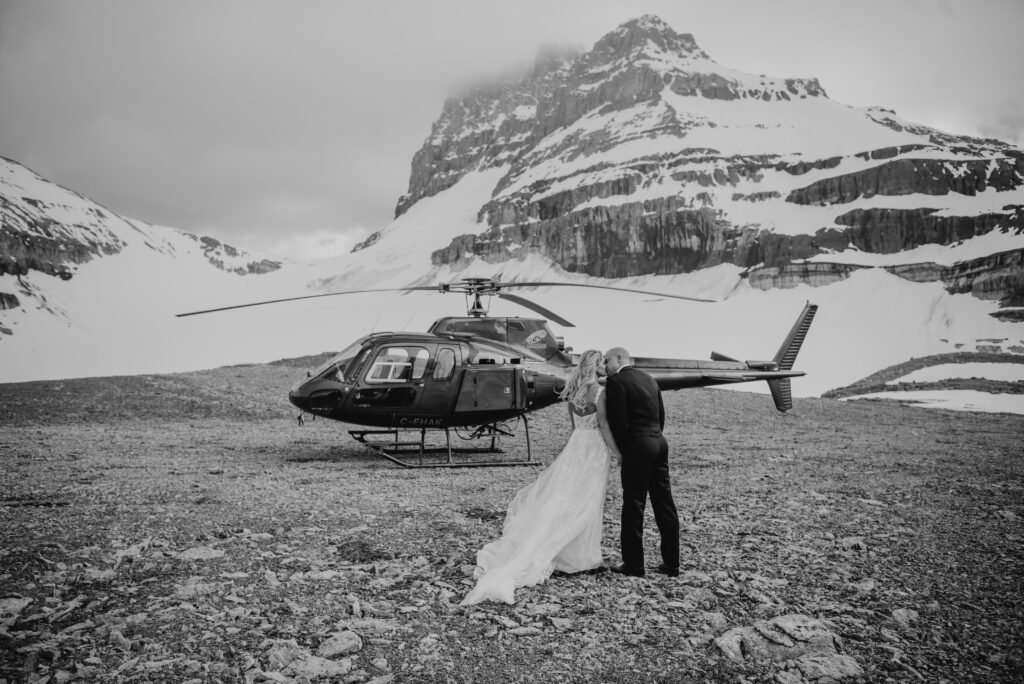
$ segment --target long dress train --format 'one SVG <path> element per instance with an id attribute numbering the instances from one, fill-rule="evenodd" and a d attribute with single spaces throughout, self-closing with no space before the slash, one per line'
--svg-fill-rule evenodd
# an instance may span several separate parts
<path id="1" fill-rule="evenodd" d="M 596 411 L 583 416 L 576 416 L 576 426 L 563 450 L 551 465 L 539 474 L 537 479 L 519 490 L 508 507 L 501 538 L 484 546 L 477 554 L 476 584 L 459 605 L 470 605 L 486 600 L 500 601 L 513 604 L 515 588 L 535 585 L 545 581 L 555 569 L 569 574 L 599 567 L 602 562 L 601 548 L 602 520 L 610 460 L 610 453 L 599 429 Z"/>

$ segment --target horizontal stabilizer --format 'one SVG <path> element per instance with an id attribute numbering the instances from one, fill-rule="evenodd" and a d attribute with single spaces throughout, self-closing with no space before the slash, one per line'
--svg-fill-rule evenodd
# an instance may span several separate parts
<path id="1" fill-rule="evenodd" d="M 717 374 L 706 373 L 702 375 L 705 380 L 712 381 L 717 384 L 747 382 L 759 379 L 758 377 L 734 374 Z"/>

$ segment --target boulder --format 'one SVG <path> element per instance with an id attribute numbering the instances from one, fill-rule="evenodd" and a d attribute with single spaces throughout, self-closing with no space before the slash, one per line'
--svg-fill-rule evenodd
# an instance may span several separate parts
<path id="1" fill-rule="evenodd" d="M 725 656 L 736 662 L 752 661 L 757 663 L 778 662 L 795 659 L 806 654 L 816 654 L 835 655 L 842 644 L 841 639 L 820 620 L 799 614 L 787 614 L 764 621 L 759 621 L 749 626 L 742 626 L 730 630 L 715 639 L 715 644 Z"/>

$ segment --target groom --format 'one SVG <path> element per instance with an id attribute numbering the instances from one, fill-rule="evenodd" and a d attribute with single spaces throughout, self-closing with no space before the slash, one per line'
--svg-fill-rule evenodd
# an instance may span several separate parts
<path id="1" fill-rule="evenodd" d="M 644 511 L 648 493 L 661 539 L 661 552 L 663 563 L 657 568 L 658 572 L 674 577 L 679 575 L 679 522 L 671 491 L 668 464 L 668 444 L 662 433 L 665 418 L 663 401 L 658 385 L 651 376 L 633 367 L 629 353 L 624 348 L 613 348 L 606 353 L 604 359 L 608 377 L 605 391 L 606 413 L 608 424 L 621 456 L 621 480 L 623 491 L 623 504 L 621 516 L 621 543 L 622 565 L 611 569 L 624 575 L 641 577 L 645 575 L 644 553 L 642 541 Z"/>

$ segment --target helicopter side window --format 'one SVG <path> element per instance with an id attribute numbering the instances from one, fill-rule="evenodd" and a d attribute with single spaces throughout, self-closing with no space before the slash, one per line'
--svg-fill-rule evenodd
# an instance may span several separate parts
<path id="1" fill-rule="evenodd" d="M 427 350 L 419 347 L 385 347 L 379 351 L 366 376 L 366 382 L 371 383 L 399 383 L 420 379 L 424 373 L 429 357 Z"/>
<path id="2" fill-rule="evenodd" d="M 438 380 L 447 380 L 451 378 L 455 367 L 455 355 L 453 350 L 449 348 L 441 348 L 438 353 L 435 363 L 433 379 Z"/>
<path id="3" fill-rule="evenodd" d="M 411 380 L 417 380 L 423 377 L 429 358 L 429 354 L 426 349 L 418 348 L 414 350 L 410 350 L 410 352 L 415 351 L 415 353 L 412 359 L 411 372 Z"/>

